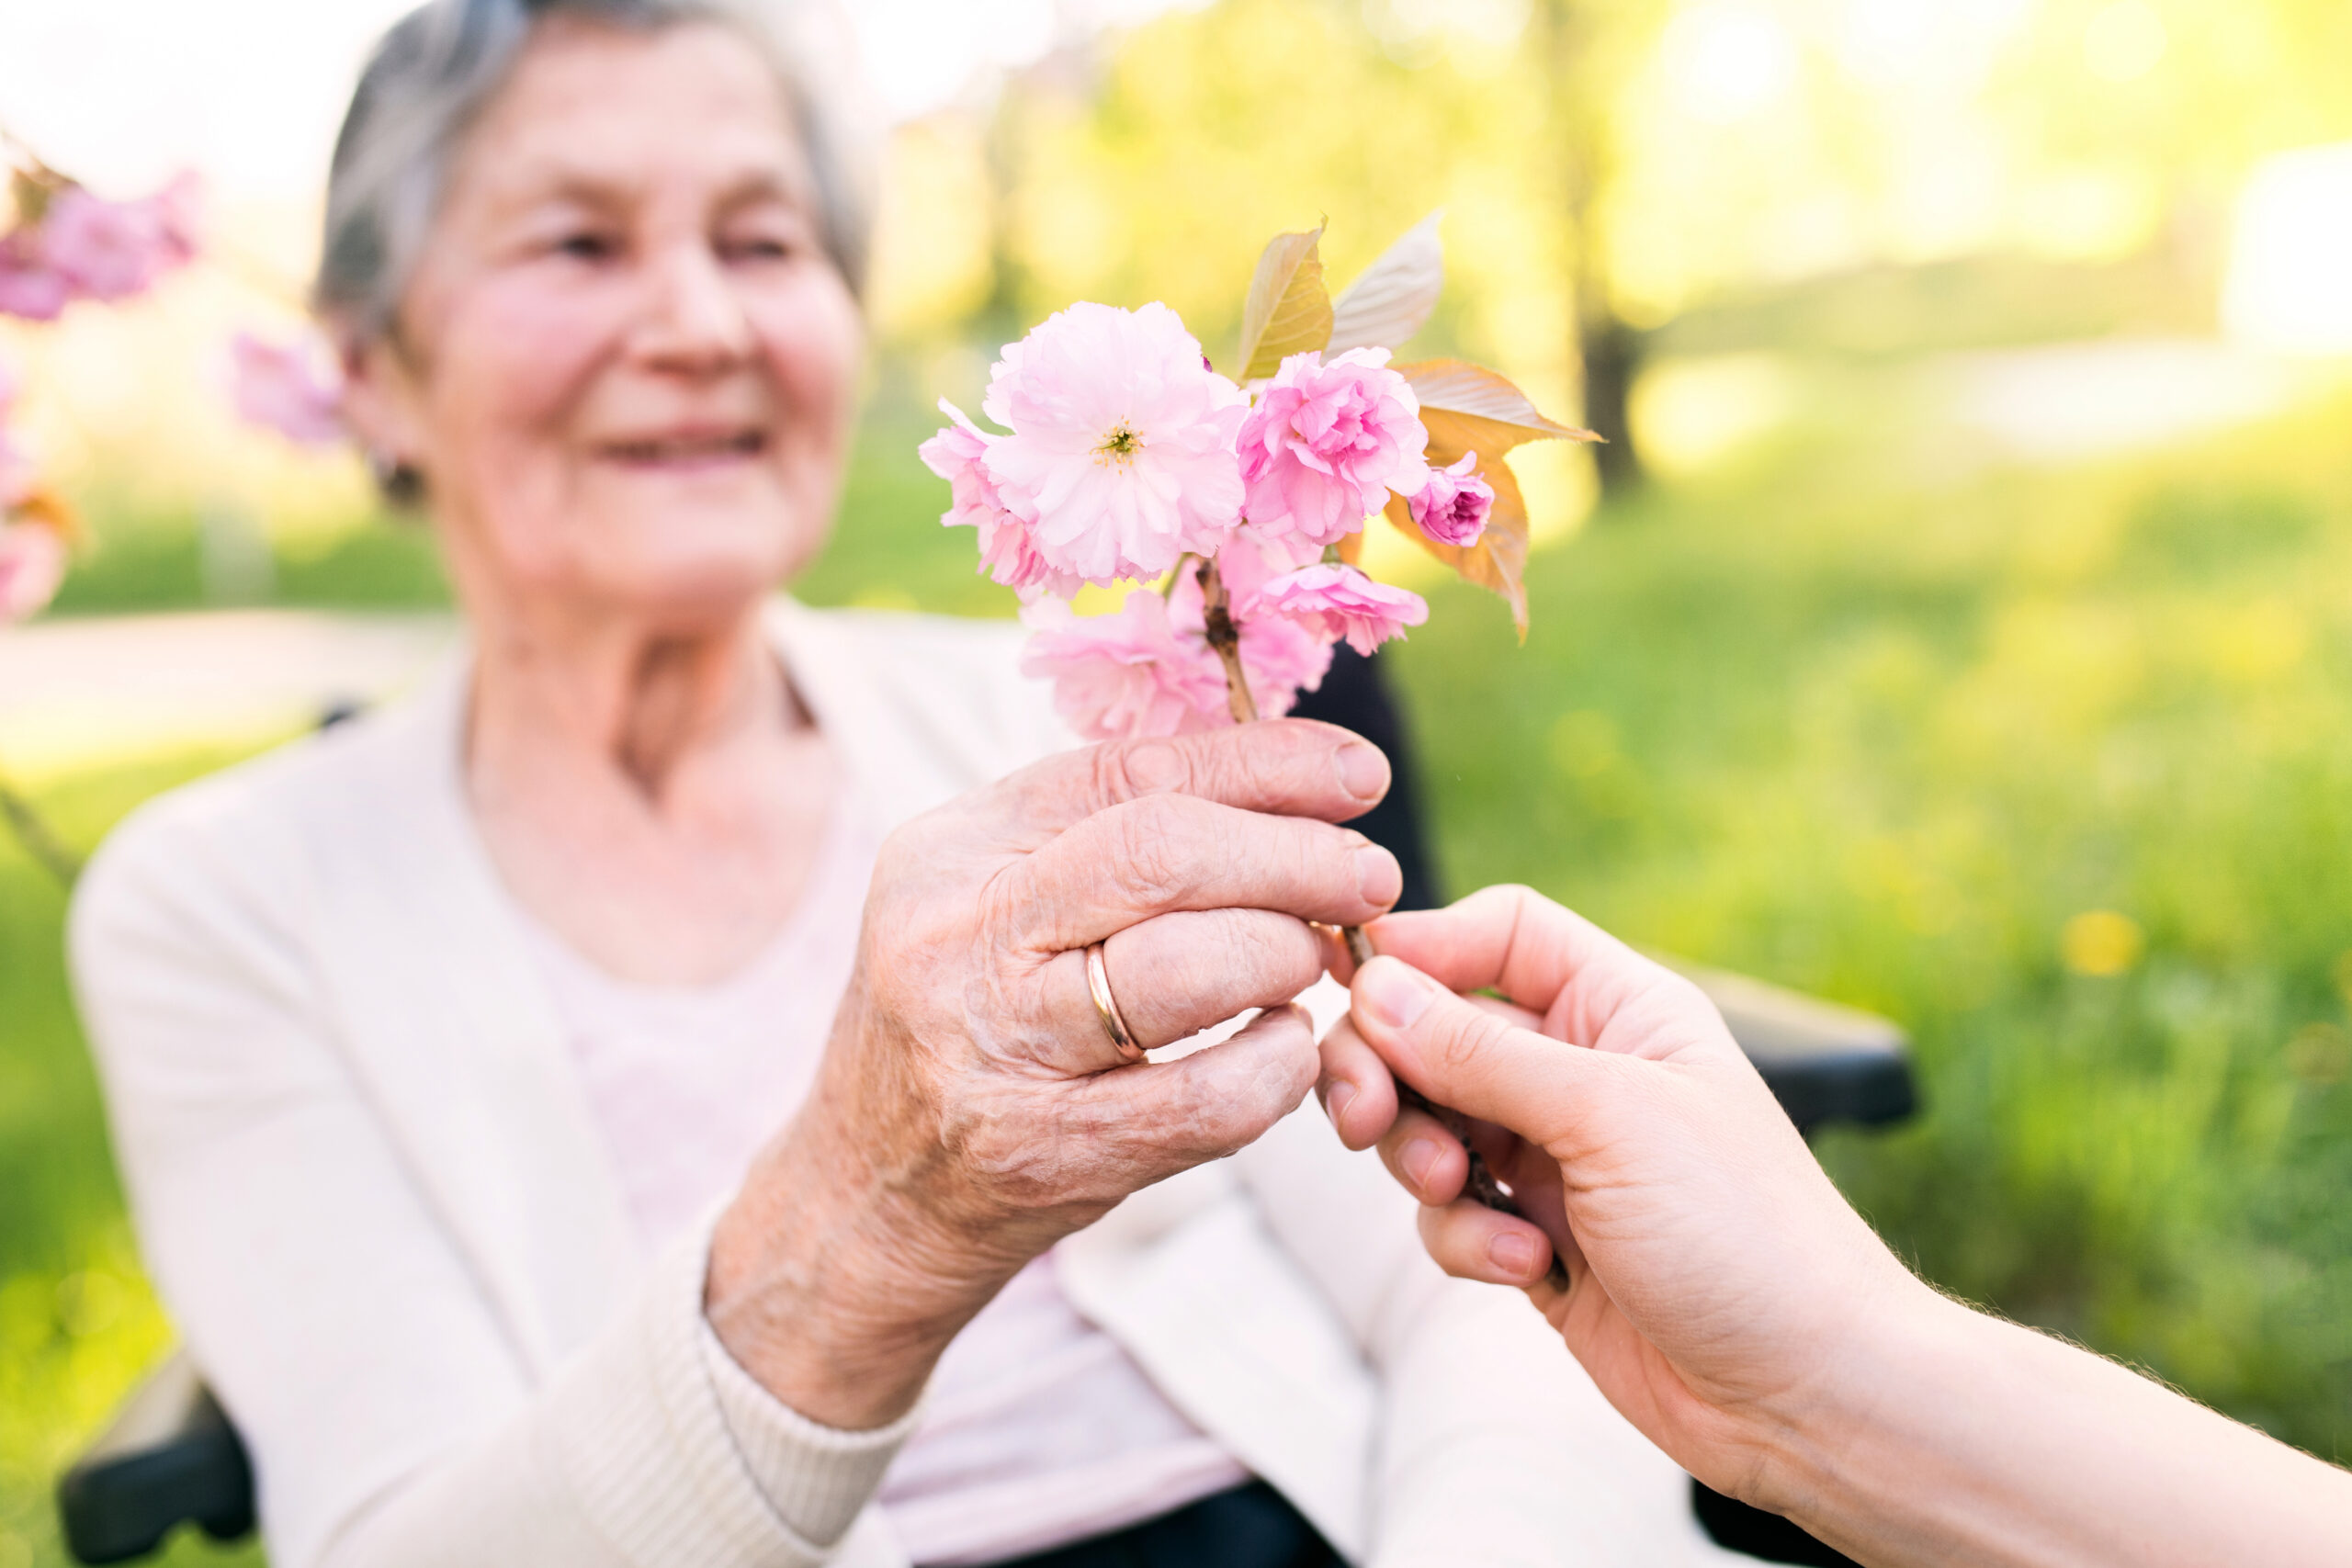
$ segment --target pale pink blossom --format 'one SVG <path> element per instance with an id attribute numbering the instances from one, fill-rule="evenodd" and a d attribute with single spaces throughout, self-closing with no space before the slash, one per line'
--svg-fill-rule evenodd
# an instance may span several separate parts
<path id="1" fill-rule="evenodd" d="M 53 596 L 64 575 L 67 551 L 63 541 L 52 528 L 40 523 L 0 523 L 0 625 L 27 618 L 44 607 Z"/>
<path id="2" fill-rule="evenodd" d="M 1419 420 L 1418 399 L 1404 378 L 1386 367 L 1388 351 L 1378 348 L 1350 350 L 1326 365 L 1315 351 L 1291 355 L 1261 393 L 1240 434 L 1239 449 L 1250 524 L 1275 536 L 1294 536 L 1319 547 L 1357 531 L 1366 517 L 1384 507 L 1391 491 L 1410 494 L 1427 483 L 1426 431 Z"/>
<path id="3" fill-rule="evenodd" d="M 1230 603 L 1239 606 L 1264 584 L 1286 573 L 1322 558 L 1322 548 L 1293 538 L 1273 537 L 1252 526 L 1240 527 L 1215 558 Z"/>
<path id="4" fill-rule="evenodd" d="M 1429 612 L 1425 600 L 1409 591 L 1379 582 L 1352 566 L 1316 563 L 1269 581 L 1236 602 L 1236 613 L 1250 626 L 1269 619 L 1291 622 L 1316 631 L 1327 641 L 1344 639 L 1359 653 L 1368 655 L 1384 642 L 1404 636 L 1405 628 L 1424 624 Z"/>
<path id="5" fill-rule="evenodd" d="M 323 345 L 313 342 L 273 343 L 241 330 L 232 342 L 232 400 L 237 412 L 245 422 L 275 432 L 301 446 L 327 446 L 340 444 L 347 435 L 342 416 L 343 388 L 340 375 Z"/>
<path id="6" fill-rule="evenodd" d="M 1300 692 L 1317 690 L 1329 671 L 1333 656 L 1333 642 L 1312 628 L 1282 619 L 1243 624 L 1239 628 L 1238 651 L 1258 716 L 1262 718 L 1281 717 L 1291 711 Z"/>
<path id="7" fill-rule="evenodd" d="M 1055 569 L 1099 583 L 1159 576 L 1187 552 L 1207 556 L 1217 549 L 1239 518 L 1243 491 L 1234 445 L 1248 407 L 1246 394 L 1205 365 L 1199 344 L 1170 309 L 1156 302 L 1133 311 L 1084 302 L 1058 312 L 1003 353 L 986 396 L 984 412 L 1011 433 L 989 443 L 982 460 L 1007 509 L 1028 524 L 1037 552 Z"/>
<path id="8" fill-rule="evenodd" d="M 990 444 L 1000 439 L 978 428 L 961 411 L 943 398 L 939 406 L 954 422 L 917 449 L 926 466 L 951 484 L 951 507 L 941 518 L 945 526 L 975 526 L 980 549 L 980 570 L 993 581 L 1030 597 L 1044 592 L 1069 597 L 1083 584 L 1072 574 L 1055 570 L 1037 551 L 1027 523 L 1006 509 L 983 460 Z"/>
<path id="9" fill-rule="evenodd" d="M 1021 662 L 1024 675 L 1053 680 L 1056 709 L 1078 734 L 1089 739 L 1131 739 L 1195 732 L 1230 722 L 1221 662 L 1199 634 L 1198 623 L 1182 632 L 1173 624 L 1170 606 L 1156 592 L 1136 589 L 1116 614 L 1080 618 L 1066 604 L 1050 599 L 1024 607 L 1022 618 L 1033 633 Z"/>
<path id="10" fill-rule="evenodd" d="M 1485 529 L 1495 498 L 1493 490 L 1476 472 L 1476 454 L 1469 451 L 1450 467 L 1430 468 L 1429 483 L 1408 498 L 1412 521 L 1431 539 L 1453 546 L 1469 546 L 1476 542 Z"/>

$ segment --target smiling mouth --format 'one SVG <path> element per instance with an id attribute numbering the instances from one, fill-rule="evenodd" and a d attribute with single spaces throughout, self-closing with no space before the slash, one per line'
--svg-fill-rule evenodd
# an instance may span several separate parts
<path id="1" fill-rule="evenodd" d="M 761 430 L 749 428 L 731 431 L 700 432 L 613 441 L 600 445 L 600 455 L 626 464 L 648 467 L 695 466 L 757 457 L 766 448 L 767 435 Z"/>

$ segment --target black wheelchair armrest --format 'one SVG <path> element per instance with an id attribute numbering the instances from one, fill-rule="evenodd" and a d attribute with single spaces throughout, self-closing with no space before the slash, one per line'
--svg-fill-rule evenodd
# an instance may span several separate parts
<path id="1" fill-rule="evenodd" d="M 1667 959 L 1671 965 L 1701 987 L 1723 1015 L 1736 1041 L 1754 1063 L 1792 1121 L 1805 1133 L 1835 1124 L 1882 1125 L 1904 1121 L 1917 1111 L 1918 1100 L 1905 1032 L 1888 1020 L 1791 991 L 1750 977 Z"/>
<path id="2" fill-rule="evenodd" d="M 216 1540 L 232 1541 L 254 1529 L 253 1477 L 244 1445 L 184 1352 L 175 1352 L 136 1389 L 105 1433 L 58 1483 L 57 1495 L 65 1542 L 76 1562 L 90 1564 L 127 1562 L 153 1553 L 180 1524 L 193 1522 Z"/>
<path id="3" fill-rule="evenodd" d="M 1666 959 L 1704 990 L 1791 1118 L 1804 1134 L 1834 1124 L 1881 1125 L 1905 1120 L 1918 1106 L 1905 1033 L 1888 1020 L 1792 992 L 1752 978 Z M 1690 1483 L 1694 1511 L 1704 1531 L 1717 1545 L 1767 1562 L 1822 1568 L 1853 1568 L 1849 1560 L 1787 1519 L 1713 1492 L 1694 1479 Z"/>

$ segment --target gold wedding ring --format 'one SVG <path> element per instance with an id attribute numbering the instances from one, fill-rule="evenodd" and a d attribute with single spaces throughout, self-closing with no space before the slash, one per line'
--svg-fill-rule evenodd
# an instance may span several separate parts
<path id="1" fill-rule="evenodd" d="M 1145 1053 L 1122 1017 L 1111 989 L 1104 961 L 1102 943 L 1097 942 L 1085 949 L 1087 979 L 1091 998 L 1109 1037 L 1125 1063 L 1132 1064 L 1145 1060 Z"/>

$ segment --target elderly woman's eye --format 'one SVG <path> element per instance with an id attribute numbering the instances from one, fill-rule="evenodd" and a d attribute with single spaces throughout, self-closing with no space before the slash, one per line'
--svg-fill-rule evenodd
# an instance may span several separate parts
<path id="1" fill-rule="evenodd" d="M 747 261 L 769 261 L 788 259 L 798 253 L 800 246 L 795 239 L 783 233 L 742 233 L 722 241 L 721 252 L 730 259 Z"/>
<path id="2" fill-rule="evenodd" d="M 609 259 L 618 253 L 619 246 L 613 237 L 599 231 L 583 230 L 563 233 L 556 240 L 552 248 L 556 254 L 583 261 L 601 261 Z"/>

